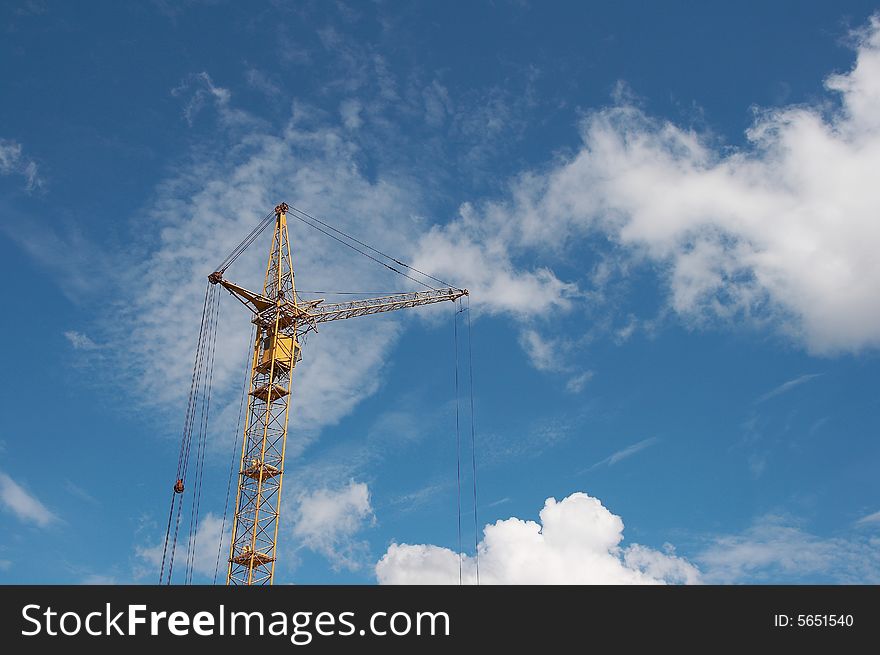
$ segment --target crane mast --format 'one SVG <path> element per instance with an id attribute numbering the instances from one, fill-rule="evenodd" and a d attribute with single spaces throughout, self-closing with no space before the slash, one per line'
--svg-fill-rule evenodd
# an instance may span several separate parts
<path id="1" fill-rule="evenodd" d="M 400 294 L 344 303 L 323 304 L 323 300 L 302 301 L 297 298 L 287 223 L 288 204 L 282 203 L 275 208 L 275 224 L 262 293 L 255 293 L 224 279 L 222 270 L 209 275 L 211 284 L 220 284 L 245 305 L 254 315 L 252 321 L 256 326 L 251 363 L 244 429 L 226 581 L 228 585 L 272 585 L 274 577 L 285 455 L 290 409 L 292 373 L 301 356 L 300 338 L 307 332 L 316 331 L 319 323 L 409 308 L 448 300 L 452 301 L 469 294 L 467 290 L 449 288 Z"/>
<path id="2" fill-rule="evenodd" d="M 275 300 L 268 310 L 267 319 L 256 324 L 236 501 L 232 526 L 232 536 L 226 584 L 254 585 L 272 583 L 276 558 L 276 546 L 279 523 L 283 465 L 290 408 L 290 380 L 298 354 L 295 323 L 286 325 L 282 304 L 286 301 L 296 305 L 295 285 L 284 204 L 276 207 L 276 220 L 263 288 L 263 296 Z M 281 331 L 283 327 L 293 328 L 286 334 Z"/>

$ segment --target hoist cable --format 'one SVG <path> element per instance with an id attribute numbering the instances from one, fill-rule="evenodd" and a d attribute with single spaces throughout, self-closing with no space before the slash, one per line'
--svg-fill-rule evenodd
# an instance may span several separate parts
<path id="1" fill-rule="evenodd" d="M 196 358 L 194 364 L 191 380 L 191 384 L 185 416 L 181 446 L 178 462 L 177 475 L 178 479 L 182 479 L 183 460 L 186 452 L 187 440 L 189 432 L 191 412 L 195 401 L 196 383 L 200 365 L 200 360 L 205 329 L 205 324 L 208 308 L 208 301 L 210 289 L 210 282 L 206 285 L 204 302 L 196 350 Z"/>
<path id="2" fill-rule="evenodd" d="M 204 477 L 204 464 L 207 447 L 208 430 L 217 334 L 217 328 L 219 321 L 219 287 L 214 286 L 212 299 L 213 313 L 212 318 L 209 322 L 206 383 L 202 391 L 202 403 L 197 446 L 195 480 L 191 510 L 186 577 L 186 584 L 191 584 L 194 570 L 197 540 L 199 528 L 200 505 L 202 485 Z"/>
<path id="3" fill-rule="evenodd" d="M 173 489 L 168 520 L 166 529 L 166 533 L 163 546 L 163 554 L 160 569 L 159 584 L 162 584 L 164 576 L 164 570 L 169 536 L 170 538 L 170 532 L 171 524 L 174 513 L 174 509 L 176 498 L 178 495 Z"/>
<path id="4" fill-rule="evenodd" d="M 457 498 L 457 525 L 458 547 L 459 573 L 459 585 L 462 585 L 462 536 L 461 519 L 462 515 L 461 508 L 461 454 L 460 423 L 459 416 L 460 412 L 459 403 L 459 375 L 458 356 L 459 352 L 458 343 L 458 317 L 457 300 L 454 304 L 453 324 L 454 332 L 455 366 L 454 382 L 455 390 L 455 412 L 456 446 Z"/>
<path id="5" fill-rule="evenodd" d="M 185 449 L 182 460 L 182 468 L 178 475 L 185 483 L 189 466 L 189 456 L 191 451 L 192 435 L 199 402 L 202 390 L 202 381 L 205 374 L 205 362 L 207 342 L 209 335 L 211 317 L 213 313 L 213 302 L 212 288 L 208 288 L 208 296 L 205 309 L 206 317 L 203 321 L 202 333 L 200 337 L 199 349 L 197 355 L 197 374 L 184 429 Z"/>
<path id="6" fill-rule="evenodd" d="M 209 293 L 211 285 L 207 282 L 206 287 L 194 365 L 184 424 L 177 469 L 177 480 L 185 481 L 188 461 L 189 443 L 191 439 L 192 415 L 201 378 L 202 357 L 204 345 L 206 321 L 209 313 Z M 180 510 L 182 506 L 182 499 L 177 505 L 177 520 L 175 525 L 174 542 L 170 543 L 172 518 L 174 514 L 174 509 L 179 493 L 175 490 L 172 494 L 172 500 L 163 548 L 163 554 L 160 569 L 160 585 L 164 579 L 166 559 L 168 562 L 168 574 L 167 583 L 170 584 L 180 518 Z M 170 560 L 168 556 L 169 543 L 171 547 Z"/>
<path id="7" fill-rule="evenodd" d="M 183 505 L 182 498 L 178 503 L 177 513 L 176 517 L 174 535 L 170 554 L 168 572 L 168 577 L 166 583 L 170 585 L 171 583 L 178 536 L 181 518 L 181 509 Z"/>
<path id="8" fill-rule="evenodd" d="M 204 422 L 202 432 L 202 438 L 201 459 L 199 463 L 199 469 L 196 486 L 195 513 L 195 520 L 196 532 L 193 537 L 192 558 L 190 573 L 190 583 L 192 578 L 196 552 L 195 551 L 196 545 L 195 540 L 198 534 L 201 495 L 204 477 L 205 455 L 206 457 L 211 402 L 213 386 L 213 380 L 218 324 L 219 326 L 220 306 L 219 300 L 220 294 L 220 288 L 215 286 L 216 292 L 214 322 L 211 338 L 209 371 L 205 390 L 206 394 L 204 409 Z"/>
<path id="9" fill-rule="evenodd" d="M 473 371 L 472 338 L 470 308 L 470 299 L 468 296 L 466 309 L 467 315 L 468 347 L 468 371 L 469 377 L 471 434 L 472 476 L 473 484 L 472 488 L 473 494 L 474 530 L 476 584 L 480 585 L 479 558 L 479 546 L 478 541 L 479 533 L 477 513 L 477 475 L 475 445 L 475 426 L 474 403 Z"/>
<path id="10" fill-rule="evenodd" d="M 189 456 L 191 451 L 192 433 L 199 401 L 203 399 L 203 392 L 202 381 L 205 376 L 205 368 L 207 345 L 210 339 L 211 323 L 213 317 L 215 294 L 211 293 L 214 289 L 209 289 L 206 295 L 205 316 L 203 320 L 203 330 L 200 336 L 200 346 L 197 356 L 197 367 L 198 371 L 191 403 L 191 411 L 188 417 L 188 424 L 185 429 L 186 450 L 183 459 L 183 467 L 179 477 L 185 484 L 189 467 Z M 171 552 L 169 566 L 168 583 L 170 584 L 172 577 L 182 513 L 183 499 L 178 505 L 177 519 L 175 525 L 174 537 L 171 544 Z M 189 552 L 191 545 L 191 538 L 187 543 L 187 567 L 184 572 L 185 583 L 188 571 Z M 190 514 L 190 536 L 192 533 L 192 514 Z"/>

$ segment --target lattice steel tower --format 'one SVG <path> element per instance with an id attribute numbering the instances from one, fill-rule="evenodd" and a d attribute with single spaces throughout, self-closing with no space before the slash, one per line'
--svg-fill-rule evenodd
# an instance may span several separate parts
<path id="1" fill-rule="evenodd" d="M 223 269 L 208 276 L 211 284 L 221 284 L 251 310 L 256 328 L 250 372 L 250 379 L 227 574 L 227 584 L 244 585 L 273 584 L 288 423 L 290 412 L 292 373 L 301 356 L 300 338 L 310 331 L 316 331 L 319 323 L 390 311 L 445 301 L 454 301 L 468 294 L 467 290 L 448 288 L 400 294 L 350 302 L 324 304 L 322 300 L 303 301 L 297 298 L 287 225 L 288 204 L 282 203 L 275 208 L 275 225 L 262 293 L 255 293 L 223 279 Z"/>

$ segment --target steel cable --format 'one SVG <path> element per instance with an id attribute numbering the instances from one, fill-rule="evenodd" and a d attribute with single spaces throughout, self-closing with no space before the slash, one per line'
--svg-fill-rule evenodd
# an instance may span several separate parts
<path id="1" fill-rule="evenodd" d="M 430 279 L 446 287 L 454 286 L 420 270 L 379 250 L 317 218 L 295 207 L 290 207 L 290 210 L 302 215 L 339 234 L 353 241 L 379 255 Z"/>

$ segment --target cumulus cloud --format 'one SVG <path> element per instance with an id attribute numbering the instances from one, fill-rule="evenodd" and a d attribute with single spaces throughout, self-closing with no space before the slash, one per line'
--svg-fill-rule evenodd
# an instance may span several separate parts
<path id="1" fill-rule="evenodd" d="M 356 540 L 354 536 L 374 519 L 367 484 L 351 481 L 348 485 L 339 489 L 319 489 L 299 496 L 293 535 L 305 546 L 326 556 L 335 568 L 357 569 L 361 566 L 368 548 L 366 542 Z"/>
<path id="2" fill-rule="evenodd" d="M 758 111 L 742 148 L 720 148 L 712 137 L 652 117 L 626 102 L 589 114 L 581 125 L 582 145 L 576 153 L 544 171 L 524 174 L 511 185 L 510 200 L 487 203 L 477 209 L 465 205 L 458 220 L 423 237 L 423 262 L 444 273 L 464 265 L 485 297 L 498 296 L 510 309 L 528 310 L 531 302 L 555 304 L 576 289 L 544 268 L 527 275 L 509 276 L 511 256 L 523 252 L 549 253 L 591 235 L 608 239 L 631 259 L 652 263 L 668 285 L 668 306 L 693 325 L 733 319 L 769 324 L 802 342 L 812 353 L 829 354 L 878 347 L 880 337 L 880 262 L 875 253 L 880 234 L 876 211 L 880 203 L 880 188 L 873 178 L 880 161 L 880 23 L 876 16 L 858 37 L 855 66 L 849 72 L 829 76 L 825 85 L 840 107 L 798 105 Z"/>
<path id="3" fill-rule="evenodd" d="M 0 471 L 0 504 L 22 521 L 28 523 L 35 524 L 41 527 L 45 527 L 59 520 L 40 500 L 26 490 L 7 474 Z"/>
<path id="4" fill-rule="evenodd" d="M 516 518 L 501 520 L 485 527 L 483 539 L 478 546 L 480 583 L 485 584 L 632 584 L 699 583 L 701 574 L 694 565 L 675 554 L 671 546 L 661 552 L 636 544 L 622 548 L 624 521 L 604 507 L 599 500 L 578 491 L 560 501 L 549 497 L 540 513 L 540 523 Z M 380 584 L 459 584 L 459 556 L 451 550 L 433 545 L 392 544 L 374 568 Z M 463 579 L 466 583 L 475 581 L 477 562 L 475 557 L 463 556 L 461 562 Z"/>
<path id="5" fill-rule="evenodd" d="M 0 175 L 19 175 L 25 178 L 25 189 L 29 192 L 39 189 L 45 184 L 39 174 L 38 166 L 35 161 L 24 156 L 21 144 L 13 140 L 0 139 Z"/>

